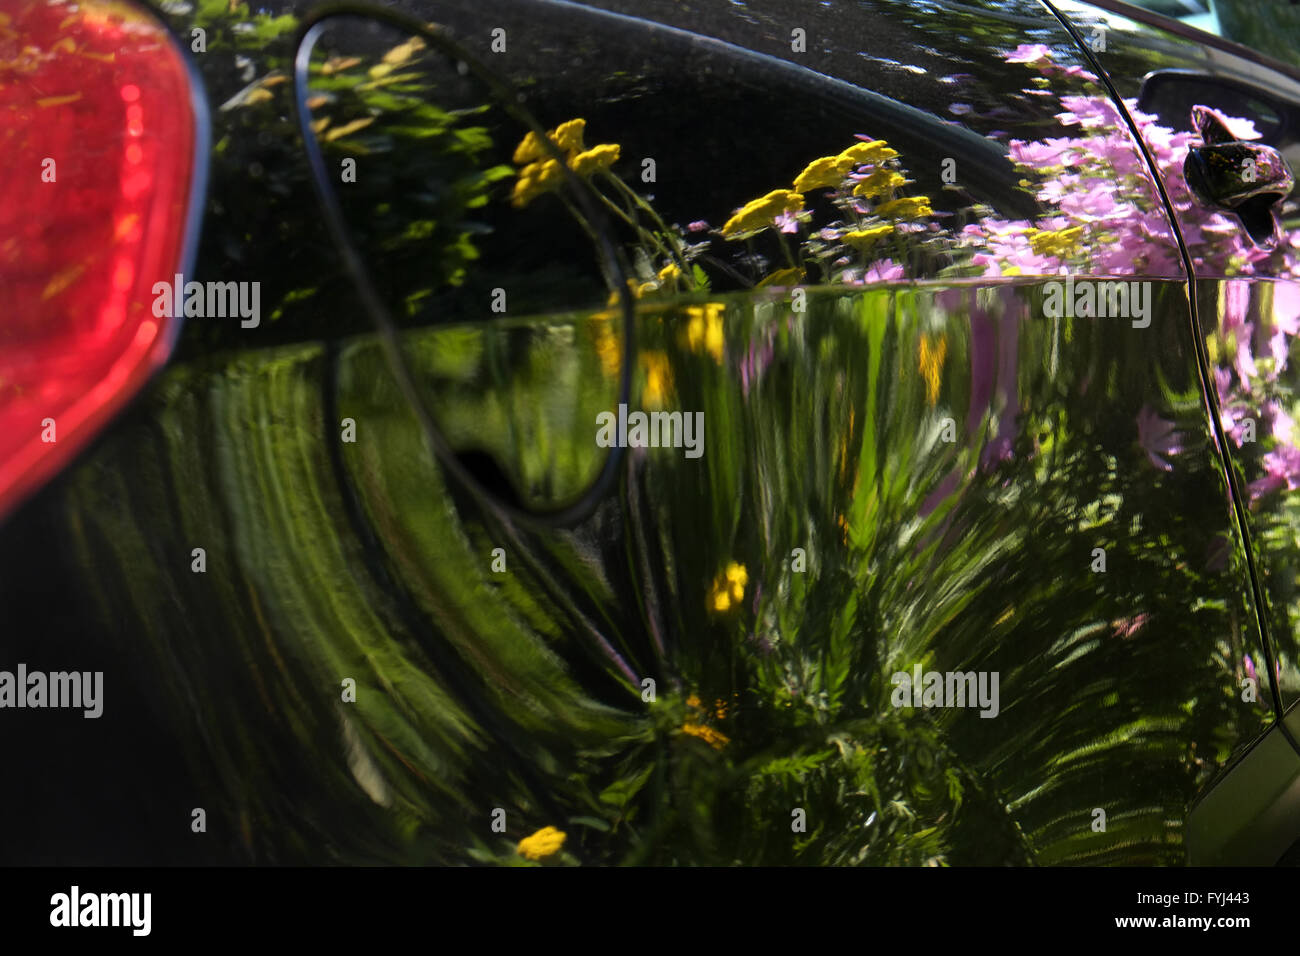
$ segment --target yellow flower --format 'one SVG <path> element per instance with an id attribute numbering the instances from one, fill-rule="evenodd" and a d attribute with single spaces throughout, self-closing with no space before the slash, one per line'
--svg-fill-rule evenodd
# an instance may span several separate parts
<path id="1" fill-rule="evenodd" d="M 930 336 L 922 335 L 919 344 L 919 366 L 927 386 L 927 403 L 932 406 L 936 403 L 941 384 L 941 377 L 946 355 L 947 345 L 945 336 L 938 336 L 936 344 L 931 345 Z"/>
<path id="2" fill-rule="evenodd" d="M 674 282 L 683 275 L 682 270 L 674 263 L 670 263 L 662 269 L 657 274 L 658 279 L 662 282 Z"/>
<path id="3" fill-rule="evenodd" d="M 707 350 L 717 362 L 722 362 L 724 341 L 722 317 L 725 307 L 722 303 L 708 303 L 702 306 L 690 306 L 685 310 L 690 317 L 687 327 L 687 338 L 689 347 L 694 351 Z"/>
<path id="4" fill-rule="evenodd" d="M 652 410 L 662 409 L 672 392 L 673 386 L 672 370 L 666 354 L 661 351 L 641 352 L 640 360 L 646 371 L 646 382 L 642 397 L 642 404 Z"/>
<path id="5" fill-rule="evenodd" d="M 851 159 L 842 155 L 816 159 L 805 168 L 794 181 L 794 189 L 801 194 L 811 189 L 827 187 L 838 188 L 852 163 Z"/>
<path id="6" fill-rule="evenodd" d="M 538 196 L 557 188 L 563 179 L 562 167 L 553 158 L 531 163 L 522 170 L 515 184 L 512 196 L 512 204 L 517 208 L 522 208 Z"/>
<path id="7" fill-rule="evenodd" d="M 906 184 L 906 178 L 899 173 L 888 169 L 878 169 L 866 178 L 858 182 L 853 191 L 853 195 L 861 197 L 875 197 L 885 195 Z"/>
<path id="8" fill-rule="evenodd" d="M 1068 257 L 1076 251 L 1079 240 L 1082 236 L 1083 226 L 1075 226 L 1070 228 L 1053 231 L 1032 229 L 1026 231 L 1033 252 L 1039 255 L 1047 255 L 1062 258 Z"/>
<path id="9" fill-rule="evenodd" d="M 881 217 L 900 220 L 921 218 L 933 214 L 928 197 L 919 196 L 896 199 L 882 204 L 876 209 L 876 213 Z"/>
<path id="10" fill-rule="evenodd" d="M 698 709 L 701 707 L 701 700 L 696 694 L 692 693 L 687 699 L 686 703 L 689 708 Z"/>
<path id="11" fill-rule="evenodd" d="M 569 161 L 570 168 L 579 176 L 589 176 L 596 172 L 608 170 L 619 158 L 620 146 L 616 144 L 600 144 L 589 150 L 573 155 Z"/>
<path id="12" fill-rule="evenodd" d="M 892 232 L 894 228 L 892 224 L 885 223 L 860 230 L 852 230 L 844 233 L 843 238 L 845 242 L 859 249 L 864 249 L 874 244 L 879 240 Z"/>
<path id="13" fill-rule="evenodd" d="M 724 225 L 722 231 L 723 238 L 734 239 L 745 233 L 760 230 L 770 225 L 775 218 L 783 213 L 796 213 L 802 209 L 804 196 L 800 193 L 779 188 L 760 198 L 749 202 L 735 213 Z"/>
<path id="14" fill-rule="evenodd" d="M 852 166 L 871 164 L 878 164 L 899 155 L 895 150 L 887 146 L 886 142 L 881 139 L 868 142 L 860 142 L 844 150 L 838 158 L 847 159 Z"/>
<path id="15" fill-rule="evenodd" d="M 517 848 L 519 853 L 527 859 L 536 861 L 551 856 L 560 850 L 566 840 L 566 834 L 554 827 L 548 826 L 521 840 Z"/>
<path id="16" fill-rule="evenodd" d="M 703 740 L 715 749 L 720 750 L 729 742 L 729 738 L 715 729 L 697 723 L 685 723 L 682 727 L 682 732 L 699 738 Z"/>

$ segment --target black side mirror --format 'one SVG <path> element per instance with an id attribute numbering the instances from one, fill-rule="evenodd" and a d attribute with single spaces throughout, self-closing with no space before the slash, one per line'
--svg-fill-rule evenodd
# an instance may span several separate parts
<path id="1" fill-rule="evenodd" d="M 1196 105 L 1191 110 L 1192 122 L 1202 141 L 1202 145 L 1190 148 L 1184 166 L 1184 176 L 1191 191 L 1202 204 L 1234 214 L 1240 221 L 1251 241 L 1260 246 L 1271 246 L 1276 240 L 1279 228 L 1275 207 L 1290 194 L 1295 184 L 1294 175 L 1278 150 L 1261 143 L 1237 141 L 1222 114 L 1206 106 Z"/>

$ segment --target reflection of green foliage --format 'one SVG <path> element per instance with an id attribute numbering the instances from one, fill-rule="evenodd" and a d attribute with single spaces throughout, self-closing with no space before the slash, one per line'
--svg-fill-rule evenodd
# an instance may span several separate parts
<path id="1" fill-rule="evenodd" d="M 203 0 L 191 14 L 169 16 L 173 27 L 186 43 L 193 28 L 205 30 L 206 52 L 193 54 L 214 110 L 208 201 L 196 276 L 262 283 L 264 326 L 256 337 L 232 335 L 230 329 L 209 321 L 188 322 L 179 348 L 183 357 L 227 348 L 367 332 L 372 325 L 359 306 L 322 310 L 321 301 L 355 303 L 353 292 L 322 222 L 291 105 L 293 40 L 297 18 L 251 12 L 246 4 L 229 5 L 225 0 Z M 347 144 L 351 156 L 403 148 L 400 180 L 393 165 L 368 169 L 392 195 L 404 196 L 402 209 L 377 205 L 349 224 L 368 223 L 386 237 L 380 282 L 418 274 L 424 288 L 462 280 L 465 265 L 475 259 L 474 227 L 465 214 L 484 203 L 487 189 L 509 173 L 504 167 L 484 167 L 477 161 L 490 145 L 482 128 L 471 126 L 423 98 L 420 80 L 409 67 L 371 78 L 363 66 L 311 81 L 336 99 L 328 116 L 350 109 L 355 119 L 375 108 L 396 110 L 386 131 L 358 128 L 345 137 L 327 138 L 341 123 L 324 130 L 322 146 L 328 150 Z M 259 254 L 261 243 L 274 240 L 274 267 Z M 428 215 L 413 216 L 411 204 L 425 201 Z M 430 181 L 441 184 L 431 196 Z M 412 294 L 423 286 L 410 283 Z"/>
<path id="2" fill-rule="evenodd" d="M 95 586 L 109 619 L 131 621 L 178 705 L 209 742 L 200 760 L 228 790 L 218 810 L 258 859 L 521 863 L 515 843 L 546 825 L 569 835 L 553 862 L 762 863 L 1177 862 L 1186 803 L 1265 721 L 1267 707 L 1242 705 L 1234 693 L 1242 651 L 1255 642 L 1237 568 L 1212 569 L 1206 546 L 1229 527 L 1210 448 L 1188 438 L 1171 473 L 1157 469 L 1134 441 L 1134 417 L 1151 401 L 1189 437 L 1201 426 L 1192 365 L 1175 348 L 1176 324 L 1128 337 L 1099 321 L 1027 319 L 1037 293 L 963 291 L 937 311 L 928 290 L 815 291 L 801 317 L 774 293 L 728 300 L 724 351 L 693 341 L 670 307 L 642 324 L 644 347 L 668 363 L 667 407 L 705 411 L 707 454 L 695 462 L 668 448 L 634 458 L 621 509 L 566 533 L 539 535 L 482 513 L 445 483 L 373 342 L 330 353 L 311 345 L 171 372 L 128 428 L 73 477 L 70 502 L 74 543 L 83 567 L 131 569 Z M 577 357 L 555 381 L 487 372 L 504 354 L 537 351 L 545 368 L 580 342 L 552 332 L 518 338 L 509 350 L 461 332 L 461 348 L 430 348 L 417 335 L 408 353 L 420 376 L 448 382 L 446 414 L 499 429 L 482 410 L 504 402 L 546 404 L 548 389 L 602 388 L 598 360 Z M 922 669 L 999 672 L 1000 716 L 892 706 L 892 673 Z M 551 446 L 590 444 L 591 423 L 577 414 Z M 743 392 L 732 364 L 770 341 Z M 720 612 L 708 597 L 723 578 L 743 596 Z M 336 445 L 331 431 L 343 416 L 358 422 L 358 441 Z M 1106 547 L 1110 568 L 1104 584 L 1088 568 L 1092 547 Z M 192 575 L 186 562 L 192 546 L 208 548 L 208 573 Z M 342 677 L 358 681 L 357 705 L 337 702 Z M 1006 459 L 986 456 L 1013 417 Z M 488 829 L 493 807 L 507 810 L 507 833 Z M 1017 359 L 1011 381 L 995 370 L 1006 349 Z M 489 569 L 495 547 L 506 549 L 509 574 Z M 1181 291 L 1173 282 L 1152 296 L 1158 309 Z M 946 416 L 959 422 L 955 444 L 939 437 Z M 644 676 L 659 683 L 654 705 L 640 697 Z M 1090 829 L 1096 806 L 1110 818 L 1105 834 Z M 806 812 L 806 832 L 791 831 L 793 811 Z M 807 571 L 792 568 L 794 548 L 806 550 Z"/>
<path id="3" fill-rule="evenodd" d="M 195 278 L 261 282 L 262 323 L 256 336 L 234 334 L 224 323 L 201 320 L 186 323 L 178 346 L 181 357 L 205 354 L 215 348 L 256 347 L 330 333 L 345 334 L 367 331 L 370 324 L 358 310 L 338 309 L 323 317 L 319 301 L 352 302 L 352 293 L 322 226 L 302 152 L 301 138 L 292 114 L 292 59 L 296 17 L 253 13 L 245 2 L 231 6 L 227 0 L 201 0 L 189 14 L 164 14 L 186 48 L 192 43 L 192 29 L 204 30 L 206 51 L 190 56 L 201 75 L 211 109 L 212 131 L 207 202 Z M 274 261 L 270 262 L 262 242 L 274 244 Z"/>
<path id="4" fill-rule="evenodd" d="M 460 286 L 465 280 L 467 264 L 478 257 L 472 236 L 488 227 L 467 221 L 468 213 L 486 205 L 492 184 L 513 175 L 509 167 L 481 165 L 493 145 L 486 127 L 466 125 L 465 119 L 488 112 L 485 105 L 452 113 L 437 105 L 439 93 L 430 55 L 415 37 L 378 57 L 314 58 L 310 84 L 311 97 L 330 102 L 313 110 L 313 125 L 330 169 L 338 169 L 342 159 L 351 158 L 361 164 L 364 187 L 339 187 L 353 241 L 368 253 L 366 262 L 380 288 L 399 288 L 412 310 L 430 294 L 445 285 Z M 361 205 L 349 200 L 354 191 L 361 194 Z"/>

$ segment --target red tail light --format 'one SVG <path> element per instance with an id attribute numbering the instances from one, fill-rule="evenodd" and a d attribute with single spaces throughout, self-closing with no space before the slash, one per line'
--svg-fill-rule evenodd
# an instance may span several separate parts
<path id="1" fill-rule="evenodd" d="M 207 135 L 206 112 L 186 60 L 164 27 L 153 17 L 128 4 L 98 0 L 18 0 L 0 9 L 0 228 L 0 515 L 5 514 L 63 465 L 135 393 L 170 351 L 180 320 L 154 316 L 152 286 L 183 271 L 198 207 Z"/>

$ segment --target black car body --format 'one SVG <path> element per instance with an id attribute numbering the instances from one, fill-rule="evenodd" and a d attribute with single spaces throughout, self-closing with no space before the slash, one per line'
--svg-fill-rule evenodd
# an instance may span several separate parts
<path id="1" fill-rule="evenodd" d="M 251 12 L 222 1 L 177 5 L 160 14 L 199 73 L 213 125 L 202 232 L 187 279 L 260 284 L 261 318 L 187 317 L 169 365 L 51 484 L 12 513 L 0 539 L 7 664 L 104 671 L 103 717 L 8 712 L 0 724 L 21 764 L 64 753 L 27 793 L 7 793 L 5 848 L 12 862 L 1079 864 L 1278 863 L 1300 840 L 1296 614 L 1300 613 L 1300 433 L 1292 433 L 1291 339 L 1300 331 L 1300 224 L 1285 161 L 1300 140 L 1300 73 L 1117 3 L 1056 8 L 1033 0 L 671 3 L 667 0 L 408 2 L 363 25 L 357 7 Z M 73 817 L 60 846 L 22 820 Z"/>

